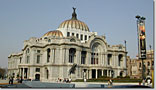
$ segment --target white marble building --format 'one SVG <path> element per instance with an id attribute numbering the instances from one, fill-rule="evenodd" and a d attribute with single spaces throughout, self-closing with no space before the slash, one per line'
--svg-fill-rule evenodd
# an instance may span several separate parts
<path id="1" fill-rule="evenodd" d="M 24 46 L 21 52 L 19 53 L 14 53 L 8 56 L 8 75 L 14 75 L 15 77 L 20 76 L 24 78 L 31 79 L 39 79 L 39 80 L 44 82 L 55 81 L 59 78 L 63 79 L 66 78 L 78 79 L 82 79 L 87 78 L 85 79 L 97 78 L 101 76 L 115 77 L 120 76 L 125 76 L 127 71 L 126 66 L 126 57 L 125 59 L 126 54 L 125 47 L 122 45 L 115 45 L 111 46 L 107 44 L 105 36 L 99 36 L 98 37 L 97 32 L 90 32 L 90 31 L 87 25 L 83 22 L 77 19 L 77 15 L 75 11 L 75 8 L 73 8 L 72 18 L 61 23 L 57 29 L 46 33 L 41 37 L 40 38 L 32 37 L 28 40 L 24 40 Z"/>

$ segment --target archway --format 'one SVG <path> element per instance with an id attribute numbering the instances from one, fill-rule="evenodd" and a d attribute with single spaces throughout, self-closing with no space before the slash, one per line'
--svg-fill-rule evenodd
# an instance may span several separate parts
<path id="1" fill-rule="evenodd" d="M 36 80 L 40 80 L 40 74 L 36 74 L 35 77 Z"/>
<path id="2" fill-rule="evenodd" d="M 120 74 L 121 77 L 123 77 L 123 71 L 121 71 Z"/>

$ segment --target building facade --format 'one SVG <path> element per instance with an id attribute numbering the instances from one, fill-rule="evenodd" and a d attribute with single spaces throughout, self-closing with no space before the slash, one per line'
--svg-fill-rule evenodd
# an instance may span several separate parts
<path id="1" fill-rule="evenodd" d="M 19 53 L 14 53 L 9 55 L 8 58 L 8 75 L 11 76 L 13 75 L 16 79 L 17 76 L 21 76 L 22 78 L 31 79 L 37 79 L 44 82 L 56 81 L 58 78 L 62 79 L 66 78 L 70 78 L 74 80 L 77 79 L 82 79 L 87 78 L 85 79 L 97 78 L 101 76 L 115 77 L 120 76 L 126 76 L 127 71 L 126 66 L 126 57 L 125 59 L 126 53 L 125 48 L 122 44 L 117 45 L 113 45 L 111 46 L 107 44 L 105 36 L 99 36 L 98 37 L 97 32 L 91 32 L 88 27 L 85 23 L 77 19 L 77 15 L 75 11 L 76 8 L 73 8 L 72 18 L 68 20 L 66 20 L 60 24 L 57 30 L 50 31 L 46 33 L 41 37 L 40 38 L 32 37 L 28 40 L 24 40 L 24 46 L 21 52 Z"/>
<path id="2" fill-rule="evenodd" d="M 142 76 L 142 60 L 140 59 L 131 59 L 130 62 L 128 60 L 129 64 L 128 65 L 127 63 L 128 67 L 132 67 L 131 68 L 127 68 L 129 72 L 132 72 L 128 75 L 132 78 L 138 78 L 139 79 L 140 78 L 141 80 Z M 146 55 L 147 57 L 147 58 L 143 60 L 145 61 L 143 61 L 145 66 L 145 70 L 144 75 L 145 73 L 146 78 L 151 78 L 152 76 L 152 70 L 154 70 L 154 54 L 153 50 L 148 50 Z"/>

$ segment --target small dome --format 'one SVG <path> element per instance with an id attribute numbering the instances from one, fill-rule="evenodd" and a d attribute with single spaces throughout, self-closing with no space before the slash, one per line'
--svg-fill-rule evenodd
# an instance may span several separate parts
<path id="1" fill-rule="evenodd" d="M 87 25 L 83 22 L 77 19 L 77 15 L 75 11 L 76 8 L 73 8 L 72 18 L 61 23 L 58 28 L 70 28 L 79 29 L 83 31 L 89 31 L 89 29 Z"/>
<path id="2" fill-rule="evenodd" d="M 45 37 L 51 36 L 58 37 L 63 37 L 63 36 L 62 32 L 58 30 L 53 30 L 55 31 L 50 31 L 43 35 Z"/>

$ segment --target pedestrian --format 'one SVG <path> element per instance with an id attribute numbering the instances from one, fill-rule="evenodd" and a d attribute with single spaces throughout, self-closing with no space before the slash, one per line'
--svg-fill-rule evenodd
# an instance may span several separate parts
<path id="1" fill-rule="evenodd" d="M 70 77 L 69 79 L 69 83 L 71 83 L 72 79 Z"/>
<path id="2" fill-rule="evenodd" d="M 86 82 L 86 78 L 84 78 L 84 82 Z"/>
<path id="3" fill-rule="evenodd" d="M 11 84 L 11 77 L 9 77 L 9 84 Z"/>
<path id="4" fill-rule="evenodd" d="M 110 86 L 110 80 L 108 80 L 108 86 Z"/>
<path id="5" fill-rule="evenodd" d="M 11 84 L 13 84 L 13 77 L 11 77 Z"/>
<path id="6" fill-rule="evenodd" d="M 113 83 L 111 79 L 110 80 L 110 85 L 112 86 Z"/>
<path id="7" fill-rule="evenodd" d="M 145 80 L 143 78 L 142 83 L 144 87 L 145 85 Z"/>
<path id="8" fill-rule="evenodd" d="M 151 83 L 151 79 L 148 79 L 147 82 L 148 87 Z"/>
<path id="9" fill-rule="evenodd" d="M 23 80 L 21 75 L 20 82 L 21 84 Z"/>

